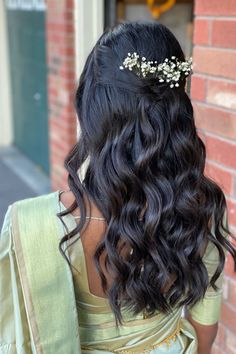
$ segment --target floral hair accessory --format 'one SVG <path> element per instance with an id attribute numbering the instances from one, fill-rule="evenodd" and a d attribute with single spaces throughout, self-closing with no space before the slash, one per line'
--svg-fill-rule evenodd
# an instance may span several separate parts
<path id="1" fill-rule="evenodd" d="M 173 55 L 170 60 L 166 58 L 163 63 L 157 64 L 157 61 L 147 61 L 146 57 L 141 57 L 135 52 L 133 53 L 128 53 L 128 55 L 123 62 L 123 66 L 120 66 L 120 70 L 129 69 L 127 70 L 134 71 L 134 73 L 140 77 L 146 77 L 152 75 L 159 80 L 160 84 L 165 82 L 169 84 L 171 88 L 179 86 L 179 80 L 184 77 L 186 77 L 192 73 L 192 58 L 190 58 L 184 62 L 180 61 Z"/>

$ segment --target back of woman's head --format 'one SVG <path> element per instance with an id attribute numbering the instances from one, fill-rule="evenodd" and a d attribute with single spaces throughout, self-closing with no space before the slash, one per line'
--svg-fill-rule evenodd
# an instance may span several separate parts
<path id="1" fill-rule="evenodd" d="M 205 156 L 204 145 L 196 133 L 191 102 L 185 91 L 186 81 L 185 77 L 180 78 L 178 87 L 171 88 L 169 82 L 160 82 L 157 77 L 149 74 L 145 77 L 127 69 L 121 70 L 120 67 L 129 53 L 136 53 L 150 61 L 156 61 L 157 65 L 174 56 L 180 61 L 185 60 L 181 47 L 172 33 L 164 26 L 156 22 L 150 23 L 124 23 L 104 33 L 98 41 L 88 58 L 82 73 L 76 97 L 76 105 L 81 131 L 79 141 L 66 160 L 66 166 L 69 173 L 68 183 L 76 199 L 69 212 L 79 206 L 81 218 L 77 228 L 62 239 L 60 247 L 66 239 L 76 235 L 83 227 L 85 223 L 86 210 L 83 197 L 86 193 L 102 212 L 107 222 L 106 233 L 95 254 L 95 261 L 101 277 L 103 287 L 109 297 L 110 303 L 118 321 L 122 319 L 120 310 L 123 305 L 136 313 L 145 310 L 151 312 L 156 310 L 167 312 L 174 306 L 186 304 L 193 304 L 203 296 L 209 284 L 208 274 L 202 258 L 209 240 L 215 244 L 219 252 L 219 266 L 210 281 L 213 286 L 223 268 L 225 258 L 223 248 L 227 249 L 235 256 L 233 249 L 225 238 L 223 232 L 228 232 L 222 224 L 226 206 L 224 196 L 220 188 L 204 176 Z M 114 280 L 109 290 L 100 264 L 100 256 L 105 252 L 106 258 L 106 267 Z M 88 163 L 84 179 L 78 178 L 78 171 L 87 159 Z"/>

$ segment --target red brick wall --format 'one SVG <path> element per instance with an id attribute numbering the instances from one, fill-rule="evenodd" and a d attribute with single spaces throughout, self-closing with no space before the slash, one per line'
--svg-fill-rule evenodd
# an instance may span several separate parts
<path id="1" fill-rule="evenodd" d="M 75 63 L 74 22 L 74 0 L 47 0 L 46 30 L 47 32 L 47 51 L 48 73 L 48 93 L 49 115 L 49 138 L 50 154 L 51 176 L 52 186 L 53 190 L 66 188 L 66 184 L 67 174 L 63 166 L 65 156 L 76 141 L 76 124 L 75 113 L 73 107 L 73 97 L 75 90 Z"/>
<path id="2" fill-rule="evenodd" d="M 227 198 L 231 231 L 236 235 L 236 0 L 195 0 L 194 50 L 193 54 L 194 70 L 191 94 L 194 101 L 196 123 L 205 142 L 207 150 L 207 161 L 206 172 L 222 186 Z M 236 353 L 236 275 L 233 271 L 232 260 L 228 257 L 226 266 L 224 288 L 224 297 L 219 331 L 213 353 L 218 354 L 229 354 Z"/>

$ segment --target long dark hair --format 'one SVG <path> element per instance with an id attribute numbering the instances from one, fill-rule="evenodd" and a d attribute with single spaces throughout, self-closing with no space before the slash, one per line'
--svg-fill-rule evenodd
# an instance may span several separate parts
<path id="1" fill-rule="evenodd" d="M 169 312 L 173 306 L 191 305 L 203 297 L 208 286 L 216 287 L 215 283 L 223 269 L 225 260 L 224 249 L 228 250 L 236 261 L 236 252 L 225 236 L 230 232 L 223 222 L 226 206 L 224 194 L 218 186 L 204 175 L 205 159 L 205 146 L 196 131 L 191 101 L 185 91 L 186 79 L 181 79 L 179 87 L 171 88 L 168 83 L 160 83 L 157 79 L 149 77 L 143 78 L 128 70 L 119 70 L 128 52 L 136 52 L 141 56 L 160 63 L 174 55 L 181 61 L 185 60 L 183 52 L 176 38 L 166 27 L 156 22 L 148 23 L 123 23 L 104 33 L 98 41 L 88 57 L 80 79 L 75 102 L 81 130 L 79 141 L 66 159 L 65 165 L 69 175 L 68 184 L 75 197 L 74 204 L 59 216 L 67 214 L 79 207 L 81 217 L 78 226 L 61 239 L 60 250 L 65 255 L 63 247 L 64 242 L 76 236 L 83 228 L 87 211 L 85 206 L 84 195 L 94 202 L 106 219 L 107 227 L 104 238 L 97 248 L 94 259 L 101 278 L 103 289 L 108 297 L 117 322 L 122 323 L 121 306 L 137 313 L 145 310 L 149 313 L 156 311 Z M 209 283 L 207 270 L 203 262 L 202 257 L 209 241 L 213 242 L 219 253 L 219 264 Z M 100 257 L 105 251 L 106 269 L 112 276 L 113 282 L 109 289 L 100 264 Z M 84 179 L 80 179 L 78 171 L 86 160 L 88 163 Z M 125 257 L 122 249 L 133 250 Z"/>

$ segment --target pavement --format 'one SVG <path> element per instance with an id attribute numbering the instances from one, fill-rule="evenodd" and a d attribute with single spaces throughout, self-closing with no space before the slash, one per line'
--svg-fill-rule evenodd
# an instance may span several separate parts
<path id="1" fill-rule="evenodd" d="M 51 190 L 49 177 L 47 176 L 36 166 L 18 150 L 14 147 L 0 147 L 0 231 L 1 229 L 5 214 L 9 205 L 16 201 L 39 195 L 48 193 Z"/>

